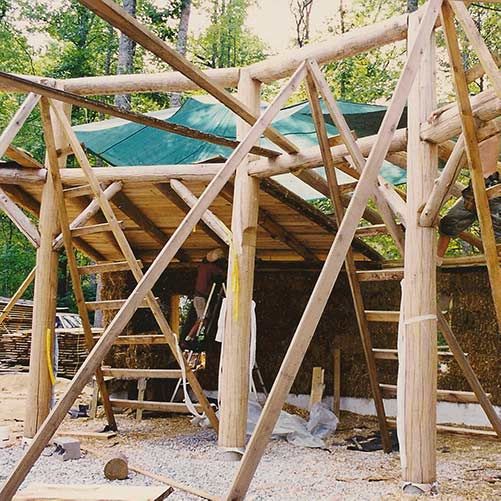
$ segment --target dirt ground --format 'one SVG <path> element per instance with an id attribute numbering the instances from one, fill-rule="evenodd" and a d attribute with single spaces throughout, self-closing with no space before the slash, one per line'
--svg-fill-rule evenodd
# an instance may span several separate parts
<path id="1" fill-rule="evenodd" d="M 368 435 L 377 428 L 374 418 L 346 413 L 342 413 L 340 424 L 335 434 L 329 438 L 325 449 L 308 449 L 295 446 L 283 441 L 273 441 L 269 444 L 252 483 L 248 498 L 254 500 L 320 500 L 401 499 L 400 466 L 398 452 L 385 455 L 382 451 L 364 452 L 347 450 L 346 440 L 355 435 Z M 103 456 L 118 450 L 126 454 L 131 462 L 147 470 L 202 489 L 214 495 L 223 495 L 230 484 L 239 464 L 223 460 L 213 431 L 193 426 L 187 416 L 155 417 L 146 413 L 141 423 L 135 421 L 134 414 L 118 416 L 120 434 L 108 440 L 81 440 L 82 447 L 89 446 Z M 438 463 L 439 495 L 434 499 L 447 500 L 490 500 L 501 499 L 501 446 L 499 442 L 439 434 L 437 455 Z M 102 474 L 103 458 L 89 451 L 81 459 L 62 463 L 52 458 L 50 446 L 27 477 L 24 486 L 32 482 L 101 484 L 107 483 Z M 0 376 L 1 404 L 0 424 L 10 426 L 14 436 L 21 435 L 26 376 Z M 0 481 L 6 477 L 23 453 L 20 439 L 15 439 L 9 445 L 0 449 Z M 104 427 L 104 419 L 91 420 L 87 418 L 68 419 L 61 425 L 65 430 L 98 431 Z M 133 472 L 123 483 L 133 485 L 149 485 L 159 483 Z M 179 490 L 176 490 L 169 499 L 197 499 Z M 59 385 L 58 391 L 63 390 L 66 384 L 63 380 Z M 82 401 L 90 398 L 90 391 L 86 391 Z"/>

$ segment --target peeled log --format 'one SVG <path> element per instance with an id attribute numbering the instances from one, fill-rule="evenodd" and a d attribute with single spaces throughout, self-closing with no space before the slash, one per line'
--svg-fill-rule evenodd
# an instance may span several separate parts
<path id="1" fill-rule="evenodd" d="M 117 452 L 111 457 L 106 461 L 104 468 L 104 473 L 105 477 L 109 480 L 123 480 L 127 478 L 129 471 L 128 464 L 128 460 L 126 456 L 121 452 Z"/>

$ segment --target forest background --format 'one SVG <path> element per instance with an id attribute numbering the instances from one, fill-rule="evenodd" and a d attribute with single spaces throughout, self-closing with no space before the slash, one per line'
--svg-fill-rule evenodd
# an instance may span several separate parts
<path id="1" fill-rule="evenodd" d="M 244 66 L 264 59 L 288 47 L 300 47 L 309 43 L 329 39 L 335 35 L 397 15 L 415 10 L 420 2 L 416 0 L 292 0 L 115 0 L 163 39 L 201 68 Z M 166 71 L 170 68 L 153 57 L 74 0 L 0 0 L 0 70 L 13 73 L 39 75 L 56 78 Z M 389 99 L 405 59 L 405 44 L 401 42 L 337 62 L 326 65 L 323 71 L 337 99 L 356 102 L 385 104 Z M 0 296 L 11 296 L 35 264 L 35 251 L 4 214 L 0 212 Z M 148 112 L 179 105 L 192 93 L 178 94 L 153 93 L 132 95 L 100 96 L 95 98 L 135 111 Z M 473 4 L 468 8 L 493 54 L 500 54 L 499 7 L 494 4 Z M 13 143 L 28 151 L 40 161 L 44 159 L 44 145 L 38 111 L 34 111 Z M 438 63 L 439 67 L 438 96 L 441 103 L 451 100 L 452 91 L 443 43 L 439 36 Z M 75 310 L 64 252 L 60 257 L 58 295 L 58 306 Z M 25 96 L 0 92 L 0 131 L 6 126 Z M 388 258 L 399 257 L 388 237 L 372 237 L 370 243 Z M 102 120 L 106 117 L 87 110 L 74 108 L 72 114 L 73 124 Z M 279 82 L 264 87 L 263 100 L 271 100 L 281 86 Z M 464 67 L 469 68 L 478 62 L 470 50 L 463 50 Z M 473 251 L 457 240 L 450 248 L 450 254 Z M 488 83 L 482 78 L 469 85 L 472 94 L 480 92 Z M 95 284 L 92 277 L 84 285 L 86 296 L 92 298 L 95 294 Z M 321 200 L 312 202 L 325 211 L 331 211 L 330 203 Z M 293 98 L 295 102 L 306 99 L 304 90 Z M 24 296 L 31 299 L 31 287 Z"/>

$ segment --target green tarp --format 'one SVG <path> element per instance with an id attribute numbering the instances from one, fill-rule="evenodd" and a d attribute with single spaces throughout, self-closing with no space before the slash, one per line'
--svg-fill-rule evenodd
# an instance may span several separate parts
<path id="1" fill-rule="evenodd" d="M 227 158 L 231 149 L 118 119 L 112 119 L 73 127 L 78 137 L 88 150 L 114 166 L 174 164 L 192 164 Z M 163 120 L 183 125 L 195 129 L 232 139 L 236 137 L 236 116 L 224 106 L 204 96 L 189 99 L 178 109 L 164 110 L 148 114 Z M 273 126 L 301 148 L 317 145 L 315 130 L 308 101 L 281 110 L 273 122 Z M 339 106 L 351 129 L 355 131 L 358 137 L 376 134 L 386 110 L 383 106 L 360 104 L 340 101 Z M 280 175 L 276 179 L 306 199 L 317 198 L 319 194 L 291 175 Z M 382 169 L 383 177 L 395 184 L 405 183 L 405 171 L 386 162 Z M 322 102 L 323 113 L 327 122 L 328 134 L 332 136 L 338 134 Z M 338 171 L 339 182 L 344 183 L 352 181 L 350 177 Z M 269 148 L 277 148 L 267 139 L 262 137 L 260 144 Z M 319 168 L 318 172 L 324 176 L 323 169 Z M 405 126 L 405 118 L 399 126 Z"/>

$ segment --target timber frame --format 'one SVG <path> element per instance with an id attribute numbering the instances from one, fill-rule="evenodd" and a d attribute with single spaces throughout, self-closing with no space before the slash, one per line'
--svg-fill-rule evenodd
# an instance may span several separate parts
<path id="1" fill-rule="evenodd" d="M 94 374 L 101 389 L 109 426 L 116 427 L 100 365 L 136 310 L 146 304 L 154 314 L 166 343 L 170 346 L 215 428 L 219 425 L 195 377 L 176 350 L 177 340 L 153 295 L 152 287 L 173 260 L 189 267 L 215 245 L 229 247 L 228 313 L 222 359 L 220 447 L 244 453 L 226 500 L 243 500 L 343 265 L 349 280 L 385 451 L 391 450 L 382 396 L 385 384 L 379 386 L 368 322 L 383 318 L 399 319 L 398 359 L 399 363 L 397 425 L 401 449 L 403 482 L 431 490 L 437 481 L 435 456 L 437 328 L 441 331 L 497 434 L 501 438 L 501 422 L 445 319 L 436 306 L 435 228 L 441 206 L 463 187 L 456 181 L 461 168 L 470 168 L 482 238 L 467 233 L 461 236 L 482 250 L 489 275 L 497 324 L 501 327 L 501 269 L 480 165 L 479 144 L 501 133 L 501 80 L 496 57 L 491 56 L 462 1 L 430 0 L 417 12 L 388 20 L 242 68 L 200 71 L 110 0 L 78 0 L 176 70 L 165 74 L 111 76 L 60 80 L 0 73 L 0 90 L 29 94 L 0 137 L 0 155 L 12 160 L 0 165 L 0 206 L 37 250 L 37 264 L 0 316 L 0 323 L 34 279 L 35 297 L 31 350 L 29 403 L 36 411 L 25 424 L 25 435 L 34 439 L 2 488 L 1 499 L 11 499 L 85 385 Z M 322 265 L 321 271 L 250 442 L 245 447 L 251 302 L 255 259 Z M 93 168 L 71 128 L 71 106 L 78 106 L 234 149 L 224 163 Z M 353 137 L 324 78 L 319 65 L 407 39 L 407 60 L 378 134 L 360 139 Z M 83 96 L 141 92 L 176 92 L 203 88 L 238 116 L 237 140 L 230 140 L 106 105 Z M 80 314 L 83 318 L 89 354 L 61 401 L 49 412 L 51 387 L 46 368 L 46 335 L 52 330 L 56 295 L 57 253 L 65 246 Z M 274 116 L 305 82 L 320 146 L 301 150 L 271 126 Z M 131 269 L 138 284 L 128 299 L 110 304 L 85 305 L 79 282 L 80 273 Z M 401 312 L 365 312 L 359 282 L 370 274 L 404 279 Z M 458 106 L 436 107 L 434 41 L 436 29 L 443 29 L 450 59 Z M 47 152 L 44 165 L 11 143 L 34 107 L 40 106 Z M 383 267 L 381 256 L 363 241 L 364 236 L 389 233 L 403 256 L 403 269 L 359 272 L 355 265 L 361 259 Z M 289 172 L 332 200 L 334 216 L 326 216 L 270 178 Z M 406 197 L 378 175 L 385 158 L 408 168 L 408 189 Z M 111 307 L 118 311 L 95 344 L 88 321 L 88 309 Z M 479 61 L 479 67 L 463 70 L 454 21 L 456 17 Z M 272 103 L 259 116 L 260 84 L 289 78 Z M 467 83 L 485 72 L 492 86 L 470 99 Z M 357 179 L 349 197 L 338 184 L 334 169 L 340 169 Z M 340 135 L 329 139 L 318 100 L 321 96 Z M 74 256 L 76 247 L 97 263 L 79 271 Z M 409 116 L 407 129 L 396 129 L 407 101 Z M 67 155 L 74 155 L 81 168 L 66 168 Z M 263 134 L 277 147 L 270 149 L 258 146 Z M 326 180 L 310 169 L 322 166 L 326 169 Z M 40 218 L 38 228 L 21 208 Z M 447 162 L 439 176 L 438 157 Z M 164 219 L 149 209 L 153 202 Z M 371 197 L 378 211 L 366 206 Z M 415 416 L 427 416 L 417 426 Z M 238 95 L 224 90 L 238 87 Z M 143 262 L 151 263 L 143 273 Z M 370 223 L 359 227 L 362 218 Z"/>

